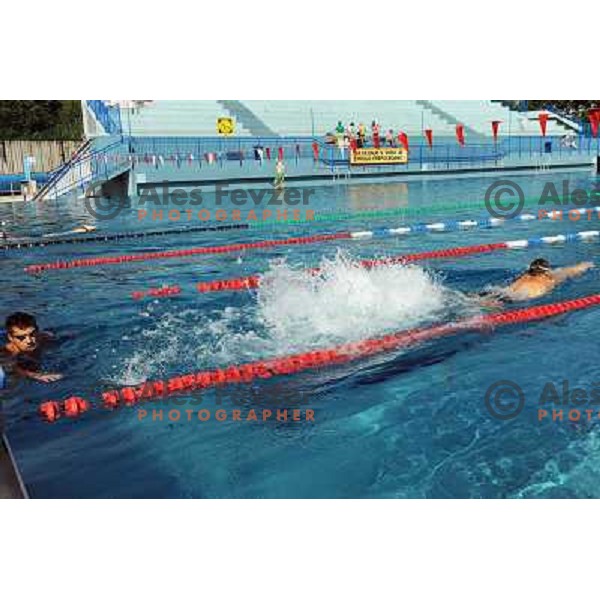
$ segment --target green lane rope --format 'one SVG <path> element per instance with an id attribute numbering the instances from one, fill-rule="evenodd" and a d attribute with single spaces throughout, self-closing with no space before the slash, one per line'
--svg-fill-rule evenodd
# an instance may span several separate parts
<path id="1" fill-rule="evenodd" d="M 281 227 L 285 228 L 294 225 L 309 225 L 318 222 L 325 222 L 366 219 L 382 219 L 390 217 L 403 216 L 401 217 L 456 211 L 464 209 L 485 208 L 485 205 L 478 207 L 478 203 L 483 201 L 479 200 L 467 201 L 417 207 L 403 207 L 391 209 L 358 211 L 359 212 L 337 211 L 327 211 L 319 213 L 315 210 L 314 219 L 302 219 L 282 221 L 271 220 L 259 222 L 248 222 L 250 229 L 274 228 Z M 523 200 L 525 206 L 539 202 L 539 197 L 534 197 Z"/>

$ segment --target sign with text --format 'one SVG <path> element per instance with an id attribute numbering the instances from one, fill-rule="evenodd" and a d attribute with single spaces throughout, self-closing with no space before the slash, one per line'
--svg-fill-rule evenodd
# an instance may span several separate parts
<path id="1" fill-rule="evenodd" d="M 351 152 L 350 161 L 350 165 L 374 165 L 397 164 L 406 164 L 408 161 L 408 152 L 403 148 L 359 148 Z"/>

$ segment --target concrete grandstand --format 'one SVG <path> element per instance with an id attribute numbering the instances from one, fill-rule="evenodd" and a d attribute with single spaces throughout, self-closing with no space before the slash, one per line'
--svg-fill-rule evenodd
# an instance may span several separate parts
<path id="1" fill-rule="evenodd" d="M 104 195 L 124 194 L 135 196 L 143 188 L 162 181 L 176 182 L 180 185 L 212 185 L 222 181 L 233 183 L 272 183 L 277 159 L 285 161 L 286 177 L 291 181 L 328 180 L 332 182 L 354 178 L 395 177 L 533 169 L 544 170 L 568 167 L 591 168 L 600 152 L 599 140 L 554 112 L 547 112 L 546 135 L 542 135 L 539 111 L 518 110 L 508 101 L 472 100 L 397 100 L 347 101 L 302 100 L 290 101 L 231 100 L 194 101 L 190 100 L 119 101 L 84 100 L 83 105 L 86 146 L 67 163 L 51 173 L 36 199 L 46 196 L 56 197 L 72 192 L 82 195 L 96 193 L 99 184 Z M 365 125 L 366 137 L 359 142 L 364 150 L 358 162 L 351 142 L 357 143 L 356 135 L 344 128 L 352 123 Z M 232 117 L 236 128 L 232 135 L 217 135 L 217 119 Z M 379 123 L 380 137 L 370 130 L 374 119 Z M 497 138 L 493 134 L 492 122 L 499 122 Z M 394 133 L 388 140 L 384 136 L 390 128 Z"/>
<path id="2" fill-rule="evenodd" d="M 502 121 L 503 133 L 515 136 L 539 135 L 537 114 L 521 113 L 497 101 L 477 100 L 353 100 L 326 101 L 320 100 L 273 101 L 260 100 L 222 101 L 200 101 L 158 100 L 136 108 L 121 105 L 121 120 L 125 131 L 133 136 L 214 136 L 216 119 L 222 116 L 230 116 L 236 119 L 236 136 L 282 136 L 322 136 L 332 131 L 340 119 L 344 124 L 361 122 L 368 126 L 376 118 L 384 131 L 389 128 L 405 131 L 409 136 L 422 135 L 424 128 L 432 129 L 437 136 L 454 136 L 456 124 L 463 124 L 470 137 L 491 138 L 491 121 Z M 548 135 L 564 135 L 570 130 L 551 116 L 547 131 Z"/>

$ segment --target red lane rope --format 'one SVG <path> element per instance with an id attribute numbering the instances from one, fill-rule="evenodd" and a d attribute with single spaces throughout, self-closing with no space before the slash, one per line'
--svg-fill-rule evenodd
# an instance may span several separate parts
<path id="1" fill-rule="evenodd" d="M 181 250 L 161 251 L 129 255 L 125 255 L 110 257 L 99 257 L 69 261 L 60 261 L 52 263 L 36 264 L 25 267 L 25 272 L 32 274 L 53 270 L 60 270 L 114 264 L 186 257 L 191 256 L 230 253 L 262 248 L 290 245 L 297 245 L 310 244 L 351 238 L 351 234 L 347 232 L 300 237 L 235 244 L 211 247 L 201 247 Z"/>
<path id="2" fill-rule="evenodd" d="M 102 397 L 102 406 L 111 409 L 124 405 L 133 405 L 143 400 L 159 399 L 182 392 L 236 383 L 247 383 L 255 380 L 296 373 L 316 368 L 337 365 L 361 359 L 376 354 L 464 331 L 475 330 L 540 320 L 568 312 L 586 309 L 600 304 L 600 294 L 589 296 L 557 303 L 506 311 L 464 319 L 456 322 L 402 331 L 381 337 L 343 344 L 331 348 L 312 351 L 218 369 L 176 376 L 166 380 L 151 381 L 134 388 L 130 387 L 103 392 Z M 73 396 L 62 402 L 50 401 L 43 403 L 39 410 L 44 419 L 53 422 L 63 415 L 74 417 L 88 411 L 91 405 L 88 401 L 78 396 Z"/>
<path id="3" fill-rule="evenodd" d="M 428 259 L 457 258 L 474 254 L 485 253 L 507 248 L 506 242 L 451 248 L 378 259 L 362 260 L 357 263 L 366 268 L 372 268 L 385 265 L 415 262 Z M 262 278 L 258 275 L 252 275 L 243 277 L 198 283 L 196 287 L 198 292 L 205 293 L 219 291 L 236 291 L 259 288 Z M 165 297 L 178 295 L 182 293 L 182 288 L 178 286 L 167 286 L 160 288 L 152 288 L 146 291 L 134 291 L 131 296 L 135 300 L 140 300 L 146 297 Z M 318 268 L 307 269 L 310 274 L 317 275 L 322 271 Z"/>
<path id="4" fill-rule="evenodd" d="M 360 265 L 366 268 L 373 268 L 379 266 L 416 262 L 429 259 L 458 258 L 475 254 L 487 253 L 508 248 L 505 242 L 499 243 L 459 247 L 457 247 L 411 254 L 379 259 L 363 260 L 359 261 Z M 261 283 L 261 278 L 258 274 L 244 277 L 198 283 L 196 287 L 197 291 L 203 293 L 218 291 L 235 291 L 258 288 Z M 133 299 L 140 299 L 145 296 L 144 292 L 133 292 Z M 321 272 L 321 268 L 307 269 L 312 274 L 317 275 Z"/>

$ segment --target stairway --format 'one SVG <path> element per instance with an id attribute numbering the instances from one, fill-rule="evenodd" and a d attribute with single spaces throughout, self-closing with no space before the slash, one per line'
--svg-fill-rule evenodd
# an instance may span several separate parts
<path id="1" fill-rule="evenodd" d="M 38 192 L 32 200 L 42 200 L 47 196 L 56 198 L 76 190 L 84 190 L 95 183 L 105 183 L 131 169 L 127 145 L 119 138 L 104 137 L 84 141 L 70 159 L 53 172 L 45 185 Z"/>
<path id="2" fill-rule="evenodd" d="M 556 122 L 556 124 L 565 129 L 564 134 L 571 133 L 579 134 L 582 133 L 582 129 L 581 125 L 577 119 L 563 114 L 549 107 L 544 109 L 544 111 L 549 113 Z M 519 110 L 519 108 L 515 106 L 515 101 L 492 101 L 516 113 L 523 113 L 521 112 L 529 113 L 528 107 L 525 105 L 524 110 Z M 534 112 L 542 112 L 542 110 L 537 111 L 531 111 Z"/>
<path id="3" fill-rule="evenodd" d="M 416 100 L 415 102 L 424 109 L 430 111 L 451 126 L 455 126 L 459 124 L 463 124 L 465 133 L 472 137 L 479 138 L 483 137 L 481 133 L 473 129 L 464 123 L 459 122 L 455 117 L 439 108 L 433 102 L 426 100 Z"/>
<path id="4" fill-rule="evenodd" d="M 76 163 L 91 149 L 91 140 L 88 139 L 83 142 L 73 154 L 70 159 L 53 172 L 46 182 L 38 191 L 32 199 L 34 201 L 39 201 L 43 200 L 53 186 L 55 186 L 59 181 L 69 170 Z"/>
<path id="5" fill-rule="evenodd" d="M 218 100 L 218 103 L 226 110 L 254 136 L 259 137 L 280 137 L 277 133 L 272 130 L 259 118 L 243 104 L 239 101 L 233 100 Z"/>

